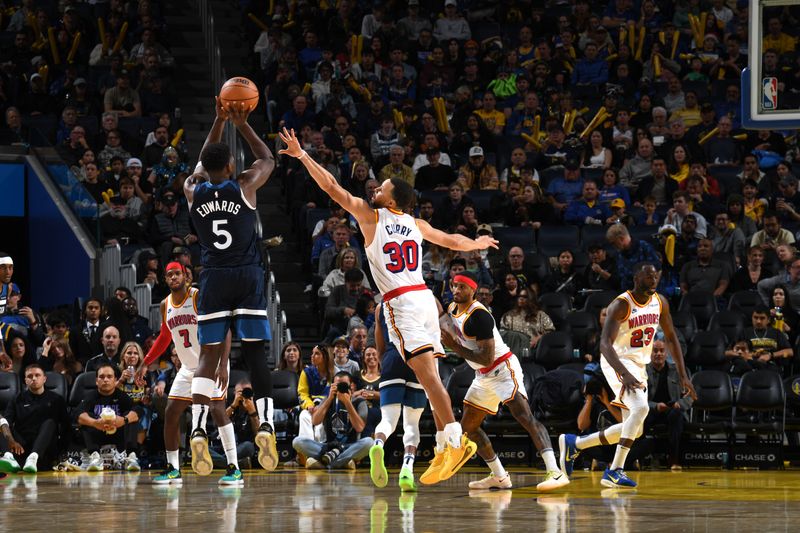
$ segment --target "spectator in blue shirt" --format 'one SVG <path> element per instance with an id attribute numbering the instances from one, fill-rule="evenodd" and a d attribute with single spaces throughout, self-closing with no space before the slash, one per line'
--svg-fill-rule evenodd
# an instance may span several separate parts
<path id="1" fill-rule="evenodd" d="M 661 260 L 654 248 L 647 242 L 643 240 L 632 241 L 628 228 L 622 224 L 613 224 L 606 233 L 606 239 L 617 250 L 617 270 L 621 290 L 628 290 L 633 288 L 633 269 L 636 264 L 646 262 L 653 264 L 657 270 L 661 270 Z"/>
<path id="2" fill-rule="evenodd" d="M 583 193 L 583 181 L 580 176 L 580 168 L 578 159 L 569 158 L 565 164 L 564 177 L 554 179 L 547 187 L 546 195 L 551 199 L 554 209 L 560 213 L 567 209 L 568 204 L 572 201 L 580 198 Z"/>
<path id="3" fill-rule="evenodd" d="M 602 225 L 611 215 L 608 205 L 598 201 L 598 191 L 596 183 L 590 180 L 583 183 L 582 197 L 568 203 L 564 217 L 564 221 L 568 223 L 580 226 L 587 225 Z"/>
<path id="4" fill-rule="evenodd" d="M 598 57 L 598 48 L 596 43 L 590 41 L 586 46 L 584 51 L 585 57 L 578 61 L 572 73 L 572 84 L 579 87 L 584 86 L 593 86 L 596 92 L 599 85 L 605 84 L 608 80 L 608 66 L 606 60 Z"/>
<path id="5" fill-rule="evenodd" d="M 293 129 L 298 133 L 307 124 L 313 125 L 315 118 L 314 113 L 308 109 L 308 98 L 304 95 L 300 94 L 295 97 L 292 102 L 292 109 L 283 114 L 281 121 L 283 126 L 290 130 Z"/>

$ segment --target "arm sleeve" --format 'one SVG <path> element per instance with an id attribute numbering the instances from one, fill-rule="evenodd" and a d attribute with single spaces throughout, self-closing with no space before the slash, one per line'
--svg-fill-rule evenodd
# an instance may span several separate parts
<path id="1" fill-rule="evenodd" d="M 313 406 L 313 401 L 310 396 L 309 390 L 309 386 L 307 376 L 305 372 L 301 372 L 298 385 L 298 395 L 300 403 L 300 406 L 303 410 Z"/>
<path id="2" fill-rule="evenodd" d="M 166 323 L 162 321 L 161 328 L 158 336 L 150 350 L 148 352 L 144 360 L 144 364 L 148 365 L 152 363 L 162 355 L 169 345 L 171 341 L 171 334 Z"/>
<path id="3" fill-rule="evenodd" d="M 491 315 L 485 309 L 476 309 L 464 323 L 464 334 L 477 340 L 485 340 L 493 338 L 494 320 Z"/>

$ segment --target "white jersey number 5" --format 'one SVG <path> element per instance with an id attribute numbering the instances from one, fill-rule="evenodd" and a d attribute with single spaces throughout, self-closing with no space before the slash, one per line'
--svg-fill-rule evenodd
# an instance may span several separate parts
<path id="1" fill-rule="evenodd" d="M 216 235 L 222 237 L 223 241 L 219 242 L 216 241 L 212 243 L 217 249 L 222 250 L 227 249 L 231 245 L 232 241 L 232 237 L 231 233 L 220 227 L 228 223 L 227 219 L 223 220 L 214 220 L 212 224 L 212 232 Z"/>

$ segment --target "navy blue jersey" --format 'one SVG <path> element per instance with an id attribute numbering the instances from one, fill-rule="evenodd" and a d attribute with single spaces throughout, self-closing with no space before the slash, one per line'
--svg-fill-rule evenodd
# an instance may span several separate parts
<path id="1" fill-rule="evenodd" d="M 247 204 L 238 181 L 230 180 L 216 185 L 205 181 L 195 186 L 191 211 L 191 218 L 198 235 L 201 248 L 201 262 L 204 267 L 234 267 L 261 264 L 261 255 L 258 248 L 257 217 L 256 210 Z"/>

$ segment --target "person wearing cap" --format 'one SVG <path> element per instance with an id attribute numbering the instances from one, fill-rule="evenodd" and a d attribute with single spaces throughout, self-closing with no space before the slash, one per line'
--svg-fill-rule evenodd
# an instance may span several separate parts
<path id="1" fill-rule="evenodd" d="M 104 110 L 107 112 L 115 111 L 121 117 L 141 117 L 141 104 L 138 91 L 131 87 L 130 75 L 126 70 L 122 70 L 118 73 L 115 86 L 106 91 L 104 97 Z"/>
<path id="2" fill-rule="evenodd" d="M 420 31 L 424 30 L 432 31 L 432 27 L 430 22 L 427 18 L 419 16 L 420 0 L 409 0 L 407 3 L 407 16 L 400 19 L 397 23 L 396 27 L 401 37 L 407 42 L 411 42 L 416 41 L 419 37 Z"/>
<path id="3" fill-rule="evenodd" d="M 576 157 L 571 157 L 564 162 L 564 176 L 554 179 L 547 187 L 546 194 L 550 199 L 553 204 L 554 209 L 558 212 L 562 212 L 566 210 L 569 203 L 581 197 L 583 193 L 584 183 L 580 175 L 580 162 Z"/>
<path id="4" fill-rule="evenodd" d="M 437 19 L 433 32 L 433 37 L 440 42 L 444 42 L 450 39 L 456 39 L 460 41 L 465 41 L 471 39 L 472 33 L 469 24 L 463 16 L 459 13 L 456 0 L 445 0 L 444 5 L 444 16 Z"/>
<path id="5" fill-rule="evenodd" d="M 135 196 L 147 205 L 152 201 L 153 193 L 152 195 L 153 189 L 152 185 L 148 180 L 142 179 L 142 174 L 143 170 L 142 161 L 138 158 L 133 157 L 128 159 L 125 165 L 125 175 L 133 181 Z"/>
<path id="6" fill-rule="evenodd" d="M 716 112 L 715 114 L 714 106 L 709 102 L 705 102 L 700 105 L 700 122 L 697 124 L 691 127 L 687 133 L 687 137 L 694 143 L 717 127 Z"/>
<path id="7" fill-rule="evenodd" d="M 497 169 L 486 162 L 483 148 L 479 146 L 472 146 L 467 153 L 469 158 L 466 164 L 459 168 L 458 175 L 458 180 L 466 190 L 478 189 L 479 190 L 498 189 L 499 185 L 499 181 Z"/>
<path id="8" fill-rule="evenodd" d="M 340 336 L 334 340 L 332 346 L 334 358 L 334 366 L 335 372 L 346 372 L 352 376 L 354 380 L 360 374 L 360 366 L 358 362 L 348 358 L 350 348 L 349 343 L 346 337 Z"/>
<path id="9" fill-rule="evenodd" d="M 619 280 L 617 276 L 617 267 L 616 260 L 608 257 L 604 246 L 600 243 L 595 243 L 588 246 L 588 253 L 590 261 L 583 274 L 586 285 L 586 288 L 594 290 L 619 290 Z"/>

